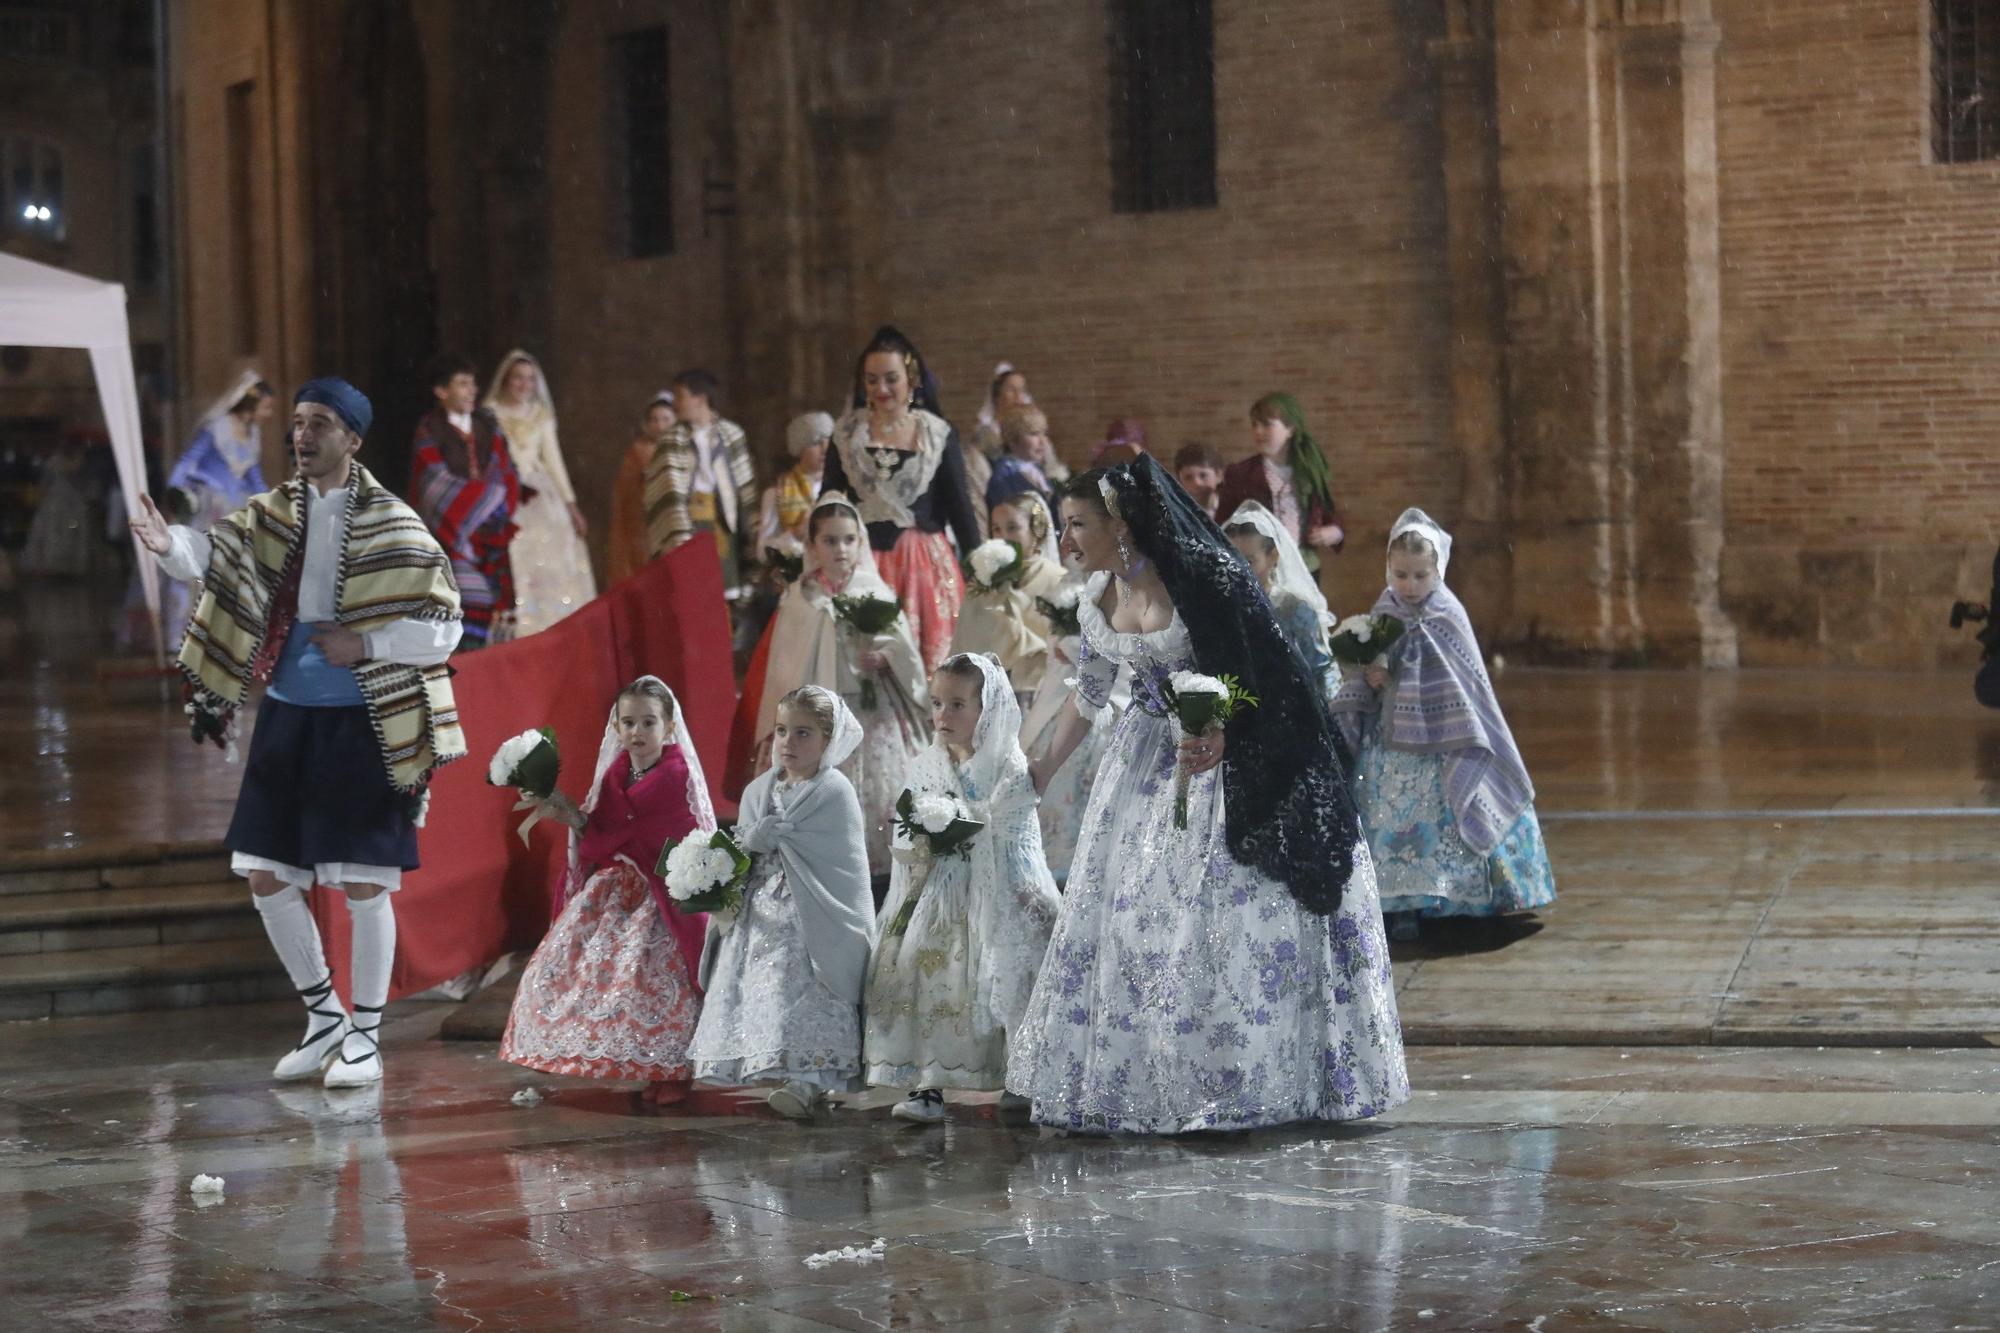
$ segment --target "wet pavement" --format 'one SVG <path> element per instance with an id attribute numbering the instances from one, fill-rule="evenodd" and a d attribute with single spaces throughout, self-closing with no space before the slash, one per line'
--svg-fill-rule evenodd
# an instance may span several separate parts
<path id="1" fill-rule="evenodd" d="M 2000 1054 L 1984 1050 L 1413 1047 L 1414 1102 L 1380 1122 L 1162 1141 L 1057 1138 L 1003 1120 L 985 1097 L 955 1102 L 944 1127 L 912 1127 L 888 1118 L 889 1094 L 858 1098 L 810 1128 L 776 1119 L 754 1098 L 718 1091 L 655 1114 L 629 1090 L 551 1079 L 500 1063 L 487 1045 L 434 1039 L 445 1005 L 397 1006 L 385 1087 L 344 1093 L 267 1081 L 268 1062 L 296 1036 L 295 1010 L 281 1005 L 10 1025 L 0 1043 L 0 1287 L 21 1328 L 510 1329 L 609 1327 L 784 1329 L 1634 1328 L 1684 1330 L 1991 1327 L 1999 1292 Z M 225 1178 L 218 1203 L 190 1195 L 197 1172 Z M 807 1261 L 883 1239 L 882 1257 Z M 546 1094 L 530 1108 L 510 1102 L 526 1086 Z"/>

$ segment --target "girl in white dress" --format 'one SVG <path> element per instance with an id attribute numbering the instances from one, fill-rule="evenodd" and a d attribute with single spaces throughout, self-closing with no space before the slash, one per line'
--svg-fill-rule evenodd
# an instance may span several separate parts
<path id="1" fill-rule="evenodd" d="M 1323 702 L 1249 570 L 1209 518 L 1149 456 L 1077 478 L 1063 500 L 1064 541 L 1092 572 L 1079 608 L 1083 641 L 1073 710 L 1033 772 L 1040 786 L 1080 742 L 1121 672 L 1132 675 L 1132 705 L 1117 722 L 1090 797 L 1062 910 L 1027 1012 L 1009 1039 L 1008 1090 L 1030 1097 L 1035 1121 L 1068 1130 L 1170 1134 L 1377 1115 L 1407 1099 L 1408 1087 L 1390 966 L 1369 852 L 1340 768 Z M 1234 678 L 1259 701 L 1216 730 L 1183 738 L 1170 704 L 1170 677 L 1183 670 Z M 1190 772 L 1185 827 L 1176 827 L 1176 768 Z"/>
<path id="2" fill-rule="evenodd" d="M 801 685 L 816 684 L 838 695 L 860 721 L 865 739 L 843 767 L 859 796 L 867 823 L 867 848 L 871 874 L 886 878 L 890 867 L 890 825 L 904 776 L 929 740 L 928 703 L 923 671 L 907 610 L 882 634 L 864 634 L 838 617 L 836 598 L 896 599 L 896 593 L 879 577 L 858 510 L 843 494 L 830 491 L 817 501 L 808 520 L 808 546 L 804 573 L 786 590 L 769 630 L 770 644 L 755 732 L 760 738 L 756 769 L 766 765 L 779 699 Z"/>
<path id="3" fill-rule="evenodd" d="M 859 801 L 839 766 L 861 744 L 862 726 L 837 695 L 810 685 L 781 699 L 774 728 L 774 764 L 748 786 L 742 798 L 734 837 L 753 862 L 744 899 L 733 920 L 711 913 L 699 975 L 706 995 L 688 1055 L 698 1081 L 732 1085 L 778 1081 L 767 1103 L 787 1117 L 806 1120 L 825 1106 L 827 1093 L 858 1088 L 861 1065 L 860 1000 L 875 930 Z"/>
<path id="4" fill-rule="evenodd" d="M 944 1119 L 943 1090 L 996 1091 L 1004 1086 L 1007 1033 L 1018 1025 L 1043 957 L 1059 904 L 1043 852 L 1028 762 L 1018 743 L 1019 711 L 1007 675 L 991 657 L 960 654 L 946 660 L 933 676 L 931 693 L 935 738 L 907 777 L 913 795 L 948 794 L 961 800 L 982 828 L 967 844 L 967 854 L 930 861 L 913 853 L 909 836 L 898 831 L 890 890 L 882 910 L 866 993 L 865 1057 L 870 1083 L 913 1089 L 892 1114 L 922 1124 Z M 910 901 L 916 905 L 903 935 L 885 933 Z"/>
<path id="5" fill-rule="evenodd" d="M 515 512 L 516 533 L 509 548 L 516 595 L 515 630 L 517 638 L 546 628 L 594 598 L 597 592 L 584 537 L 587 526 L 565 466 L 558 438 L 556 416 L 546 380 L 536 358 L 517 348 L 502 359 L 483 403 L 498 419 L 523 487 L 534 492 Z"/>

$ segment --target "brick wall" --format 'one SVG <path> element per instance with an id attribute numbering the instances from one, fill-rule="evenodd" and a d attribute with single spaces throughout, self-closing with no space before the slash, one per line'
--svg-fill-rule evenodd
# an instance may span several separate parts
<path id="1" fill-rule="evenodd" d="M 1740 625 L 1746 665 L 1833 663 L 1916 667 L 1971 660 L 1971 645 L 1942 626 L 1953 592 L 1983 594 L 2000 524 L 2000 494 L 1991 486 L 2000 422 L 2000 163 L 1930 166 L 1926 3 L 1876 0 L 1717 0 L 1722 37 L 1718 85 L 1727 441 L 1725 603 Z"/>
<path id="2" fill-rule="evenodd" d="M 1020 364 L 1069 461 L 1085 462 L 1111 416 L 1139 415 L 1156 452 L 1168 456 L 1186 439 L 1208 439 L 1233 458 L 1248 450 L 1247 407 L 1268 390 L 1294 391 L 1328 452 L 1353 535 L 1328 582 L 1336 609 L 1357 610 L 1381 591 L 1380 551 L 1390 521 L 1410 503 L 1451 514 L 1459 485 L 1442 356 L 1446 301 L 1432 80 L 1422 42 L 1431 32 L 1404 15 L 1423 6 L 1372 0 L 1216 5 L 1219 207 L 1136 215 L 1111 212 L 1108 45 L 1104 6 L 1063 0 L 1015 0 L 951 10 L 907 27 L 897 37 L 898 106 L 887 156 L 894 210 L 886 241 L 892 317 L 916 338 L 946 383 L 946 408 L 964 428 L 972 424 L 996 360 Z"/>

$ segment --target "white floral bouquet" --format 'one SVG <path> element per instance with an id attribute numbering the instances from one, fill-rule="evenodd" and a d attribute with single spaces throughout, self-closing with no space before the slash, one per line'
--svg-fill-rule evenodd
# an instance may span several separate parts
<path id="1" fill-rule="evenodd" d="M 661 876 L 676 907 L 689 913 L 708 913 L 724 917 L 724 928 L 741 906 L 743 890 L 751 868 L 751 858 L 726 831 L 695 831 L 663 849 L 654 871 Z"/>
<path id="2" fill-rule="evenodd" d="M 514 788 L 522 796 L 513 809 L 531 812 L 519 828 L 519 834 L 525 846 L 529 841 L 530 831 L 548 810 L 547 803 L 555 792 L 560 770 L 560 752 L 556 734 L 552 728 L 543 727 L 526 731 L 500 744 L 491 758 L 487 778 L 490 785 Z"/>
<path id="3" fill-rule="evenodd" d="M 1037 608 L 1050 623 L 1057 637 L 1075 636 L 1081 632 L 1078 609 L 1082 591 L 1081 585 L 1066 581 L 1050 591 L 1048 596 L 1035 598 Z"/>
<path id="4" fill-rule="evenodd" d="M 912 867 L 913 883 L 903 906 L 884 932 L 885 937 L 899 937 L 906 932 L 921 894 L 937 861 L 949 856 L 969 857 L 969 842 L 984 826 L 959 798 L 949 793 L 916 793 L 906 788 L 896 802 L 896 823 L 909 840 L 910 847 L 896 849 L 894 856 Z"/>
<path id="5" fill-rule="evenodd" d="M 1213 677 L 1190 671 L 1178 671 L 1169 677 L 1165 694 L 1182 732 L 1187 738 L 1201 736 L 1212 728 L 1225 724 L 1241 709 L 1255 707 L 1259 701 L 1244 690 L 1234 676 Z M 1192 775 L 1185 765 L 1177 767 L 1174 822 L 1177 829 L 1186 829 L 1188 814 L 1188 793 Z"/>
<path id="6" fill-rule="evenodd" d="M 1405 627 L 1402 621 L 1385 612 L 1372 615 L 1354 615 L 1339 621 L 1329 639 L 1329 651 L 1332 657 L 1346 666 L 1361 667 L 1386 662 L 1387 655 L 1404 633 Z"/>
<path id="7" fill-rule="evenodd" d="M 995 537 L 980 544 L 971 551 L 966 562 L 968 577 L 975 593 L 991 593 L 1000 591 L 1018 582 L 1024 571 L 1024 559 L 1022 549 L 1012 541 Z"/>

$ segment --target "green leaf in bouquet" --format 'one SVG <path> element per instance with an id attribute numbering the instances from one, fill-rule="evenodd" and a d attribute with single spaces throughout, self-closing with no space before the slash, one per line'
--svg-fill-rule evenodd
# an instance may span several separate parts
<path id="1" fill-rule="evenodd" d="M 1080 621 L 1076 604 L 1059 605 L 1046 598 L 1038 597 L 1034 601 L 1038 610 L 1049 622 L 1057 636 L 1073 636 L 1080 633 Z"/>
<path id="2" fill-rule="evenodd" d="M 832 599 L 836 617 L 862 634 L 877 635 L 885 633 L 896 624 L 902 613 L 901 605 L 896 600 L 862 596 L 849 596 L 837 595 Z"/>

